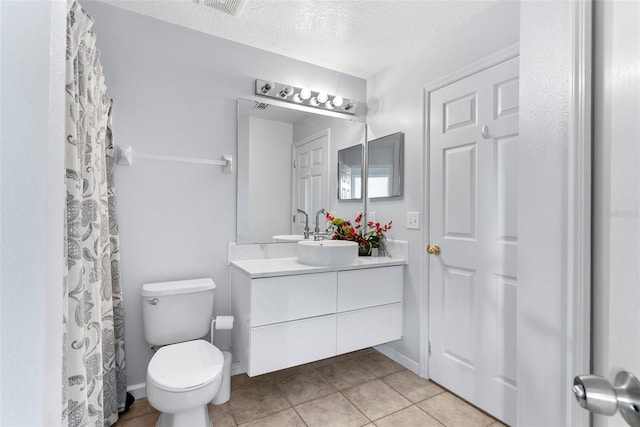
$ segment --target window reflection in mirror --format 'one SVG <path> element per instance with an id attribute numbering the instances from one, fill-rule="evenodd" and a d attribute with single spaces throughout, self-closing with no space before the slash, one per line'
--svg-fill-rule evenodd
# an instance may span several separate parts
<path id="1" fill-rule="evenodd" d="M 372 140 L 367 143 L 367 159 L 368 163 L 367 170 L 367 192 L 368 198 L 380 198 L 401 196 L 403 188 L 403 154 L 404 134 L 400 132 Z"/>
<path id="2" fill-rule="evenodd" d="M 362 181 L 363 146 L 361 144 L 343 149 L 338 151 L 338 200 L 358 200 L 362 198 L 363 179 Z"/>

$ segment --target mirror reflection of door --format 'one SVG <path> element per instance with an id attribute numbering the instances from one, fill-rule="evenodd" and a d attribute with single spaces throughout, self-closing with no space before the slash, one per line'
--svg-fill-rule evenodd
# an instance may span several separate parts
<path id="1" fill-rule="evenodd" d="M 293 143 L 294 162 L 293 185 L 293 198 L 292 202 L 294 215 L 294 219 L 291 230 L 292 234 L 304 234 L 306 216 L 297 213 L 297 208 L 305 211 L 308 216 L 309 229 L 313 230 L 316 212 L 327 206 L 328 157 L 330 133 L 328 129 L 317 134 Z"/>

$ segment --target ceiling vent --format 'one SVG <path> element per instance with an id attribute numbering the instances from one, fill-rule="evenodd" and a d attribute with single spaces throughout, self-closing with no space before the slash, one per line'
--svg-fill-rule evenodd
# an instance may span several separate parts
<path id="1" fill-rule="evenodd" d="M 262 110 L 266 110 L 269 106 L 269 104 L 260 102 L 255 102 L 254 109 Z"/>
<path id="2" fill-rule="evenodd" d="M 208 6 L 219 10 L 227 13 L 233 16 L 237 15 L 240 11 L 243 4 L 243 0 L 193 0 L 200 4 Z"/>

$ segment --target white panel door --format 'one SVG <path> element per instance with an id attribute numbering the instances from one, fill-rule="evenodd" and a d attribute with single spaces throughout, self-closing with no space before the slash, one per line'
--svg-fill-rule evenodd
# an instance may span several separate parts
<path id="1" fill-rule="evenodd" d="M 619 2 L 597 1 L 595 5 L 594 95 L 593 100 L 594 111 L 593 202 L 593 285 L 592 292 L 593 373 L 613 381 L 618 370 L 626 370 L 640 377 L 640 138 L 640 33 L 637 26 L 640 21 L 640 2 Z M 619 413 L 612 417 L 594 416 L 594 426 L 627 426 Z"/>
<path id="2" fill-rule="evenodd" d="M 329 162 L 329 140 L 330 136 L 329 129 L 294 143 L 293 148 L 294 167 L 293 178 L 294 182 L 293 215 L 295 219 L 292 229 L 292 234 L 303 234 L 305 223 L 304 215 L 298 214 L 296 209 L 301 209 L 309 215 L 309 228 L 313 230 L 316 212 L 327 206 L 327 195 Z"/>
<path id="3" fill-rule="evenodd" d="M 516 325 L 517 267 L 517 182 L 518 118 L 518 58 L 514 58 L 430 93 L 430 149 L 429 224 L 430 244 L 441 247 L 440 255 L 429 255 L 429 335 L 430 345 L 429 376 L 455 393 L 509 424 L 516 422 Z"/>

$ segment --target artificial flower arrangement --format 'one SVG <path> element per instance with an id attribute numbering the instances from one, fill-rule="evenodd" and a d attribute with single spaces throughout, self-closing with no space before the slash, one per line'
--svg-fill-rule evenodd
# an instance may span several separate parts
<path id="1" fill-rule="evenodd" d="M 386 237 L 384 233 L 392 228 L 392 220 L 383 226 L 378 222 L 368 221 L 366 231 L 362 225 L 363 214 L 361 213 L 356 217 L 353 224 L 349 221 L 331 215 L 326 212 L 326 218 L 330 223 L 329 230 L 332 231 L 332 240 L 343 240 L 354 241 L 358 243 L 359 251 L 359 255 L 372 255 L 373 249 L 377 249 L 378 256 L 389 256 L 386 247 Z"/>

